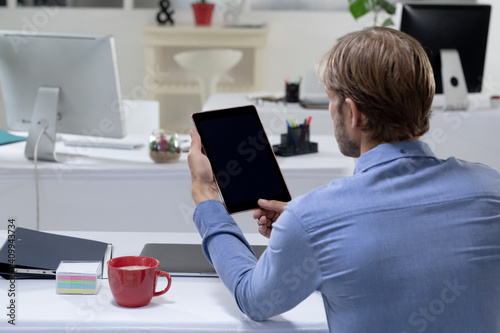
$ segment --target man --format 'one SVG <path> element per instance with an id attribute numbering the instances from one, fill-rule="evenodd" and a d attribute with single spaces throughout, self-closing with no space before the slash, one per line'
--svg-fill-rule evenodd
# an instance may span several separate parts
<path id="1" fill-rule="evenodd" d="M 270 238 L 267 249 L 258 262 L 238 227 L 218 200 L 219 196 L 208 161 L 202 153 L 198 133 L 192 132 L 192 143 L 188 159 L 192 175 L 192 195 L 197 205 L 194 221 L 202 237 L 205 253 L 236 300 L 241 310 L 254 320 L 262 320 L 292 308 L 317 289 L 323 296 L 329 328 L 333 333 L 380 332 L 386 333 L 419 332 L 500 332 L 500 173 L 488 167 L 451 158 L 444 161 L 436 158 L 425 143 L 418 140 L 429 128 L 430 109 L 434 93 L 433 73 L 424 50 L 413 38 L 401 32 L 385 28 L 372 28 L 350 34 L 340 40 L 323 59 L 321 76 L 330 100 L 329 110 L 333 120 L 335 135 L 342 154 L 358 158 L 353 176 L 336 180 L 288 203 L 259 201 L 260 208 L 254 212 L 260 233 Z"/>

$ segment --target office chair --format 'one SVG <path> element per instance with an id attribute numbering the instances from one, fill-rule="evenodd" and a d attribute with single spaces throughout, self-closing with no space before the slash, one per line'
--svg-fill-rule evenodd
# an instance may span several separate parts
<path id="1" fill-rule="evenodd" d="M 208 98 L 216 91 L 216 87 L 221 75 L 237 65 L 241 59 L 243 54 L 241 50 L 225 49 L 208 49 L 204 50 L 197 50 L 180 52 L 174 55 L 174 59 L 178 65 L 195 75 L 200 85 L 201 102 L 201 106 L 203 106 Z"/>

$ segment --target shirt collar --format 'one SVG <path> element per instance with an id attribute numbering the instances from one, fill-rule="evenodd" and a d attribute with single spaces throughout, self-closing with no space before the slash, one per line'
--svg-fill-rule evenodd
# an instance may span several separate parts
<path id="1" fill-rule="evenodd" d="M 392 143 L 384 143 L 379 145 L 360 156 L 357 162 L 354 170 L 354 174 L 365 172 L 369 169 L 377 166 L 400 158 L 419 157 L 423 157 L 436 158 L 434 154 L 427 144 L 419 140 L 412 140 L 410 141 L 404 141 Z"/>

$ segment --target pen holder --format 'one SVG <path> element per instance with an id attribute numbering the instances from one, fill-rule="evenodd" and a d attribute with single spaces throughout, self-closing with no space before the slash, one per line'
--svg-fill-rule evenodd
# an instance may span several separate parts
<path id="1" fill-rule="evenodd" d="M 299 101 L 299 94 L 300 84 L 298 83 L 287 83 L 289 82 L 285 83 L 285 101 L 289 103 L 298 103 Z"/>
<path id="2" fill-rule="evenodd" d="M 285 156 L 289 156 L 305 154 L 318 152 L 318 144 L 315 142 L 309 142 L 309 125 L 301 125 L 297 127 L 287 127 L 287 133 L 281 135 L 281 143 L 273 146 L 276 155 Z"/>

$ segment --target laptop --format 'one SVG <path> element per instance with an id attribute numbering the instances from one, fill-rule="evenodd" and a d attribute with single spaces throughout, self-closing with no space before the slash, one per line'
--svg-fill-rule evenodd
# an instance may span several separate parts
<path id="1" fill-rule="evenodd" d="M 143 248 L 140 255 L 154 258 L 160 261 L 160 270 L 167 272 L 173 276 L 208 276 L 217 277 L 217 273 L 213 267 L 208 261 L 205 256 L 202 249 L 201 244 L 174 244 L 152 243 L 147 243 Z M 252 247 L 258 259 L 266 248 L 265 244 L 258 246 L 252 246 Z"/>

